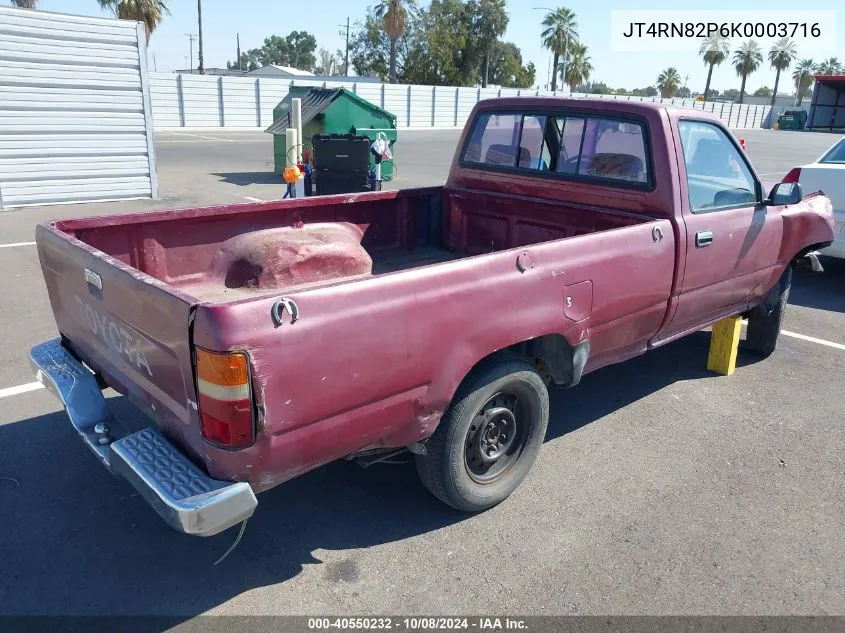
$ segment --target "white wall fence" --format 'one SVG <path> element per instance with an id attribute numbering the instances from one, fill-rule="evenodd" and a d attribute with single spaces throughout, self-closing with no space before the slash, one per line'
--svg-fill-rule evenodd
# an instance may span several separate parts
<path id="1" fill-rule="evenodd" d="M 162 73 L 150 73 L 150 90 L 154 123 L 157 128 L 188 127 L 264 128 L 271 124 L 273 109 L 287 94 L 291 85 L 334 88 L 345 87 L 395 115 L 398 128 L 463 127 L 474 105 L 481 99 L 511 96 L 567 96 L 568 93 L 529 89 L 487 88 L 316 81 L 280 79 L 276 78 L 205 76 Z M 691 99 L 608 95 L 589 95 L 573 93 L 571 97 L 648 101 L 667 103 L 713 112 L 730 127 L 736 129 L 768 127 L 770 106 L 739 104 L 724 102 L 697 102 Z"/>

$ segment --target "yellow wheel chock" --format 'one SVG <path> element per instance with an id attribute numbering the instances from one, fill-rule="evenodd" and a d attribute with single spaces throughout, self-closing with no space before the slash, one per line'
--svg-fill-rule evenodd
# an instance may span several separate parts
<path id="1" fill-rule="evenodd" d="M 728 376 L 733 374 L 735 370 L 741 332 L 742 316 L 734 316 L 721 320 L 713 325 L 707 364 L 707 369 L 722 375 Z"/>

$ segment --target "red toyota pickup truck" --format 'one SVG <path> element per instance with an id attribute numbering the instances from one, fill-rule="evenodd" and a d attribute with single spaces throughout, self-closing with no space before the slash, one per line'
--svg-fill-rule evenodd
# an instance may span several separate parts
<path id="1" fill-rule="evenodd" d="M 584 373 L 628 359 L 734 314 L 748 315 L 747 346 L 766 356 L 775 349 L 795 262 L 834 239 L 832 207 L 823 193 L 803 193 L 797 183 L 779 183 L 768 191 L 730 132 L 709 114 L 647 103 L 523 98 L 482 101 L 476 106 L 463 133 L 445 186 L 61 221 L 37 226 L 38 252 L 60 337 L 31 349 L 35 374 L 63 403 L 77 432 L 109 470 L 128 479 L 171 527 L 187 533 L 209 536 L 246 520 L 257 507 L 255 494 L 340 457 L 372 462 L 410 449 L 425 487 L 444 502 L 464 511 L 480 511 L 504 500 L 526 476 L 542 445 L 549 415 L 548 385 L 575 387 Z M 152 420 L 147 428 L 128 429 L 111 415 L 101 391 L 108 386 L 125 395 Z"/>

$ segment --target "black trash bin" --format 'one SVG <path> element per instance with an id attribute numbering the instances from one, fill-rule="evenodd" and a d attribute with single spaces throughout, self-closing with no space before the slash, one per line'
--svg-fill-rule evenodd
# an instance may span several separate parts
<path id="1" fill-rule="evenodd" d="M 366 136 L 347 134 L 325 134 L 313 136 L 311 142 L 313 150 L 314 170 L 313 177 L 317 195 L 327 195 L 343 193 L 352 193 L 370 191 L 371 187 L 369 179 L 370 151 L 370 139 Z"/>

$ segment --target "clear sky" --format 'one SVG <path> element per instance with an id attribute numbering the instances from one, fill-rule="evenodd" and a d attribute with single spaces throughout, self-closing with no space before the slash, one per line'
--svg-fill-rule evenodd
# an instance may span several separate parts
<path id="1" fill-rule="evenodd" d="M 839 9 L 836 22 L 836 51 L 812 51 L 808 45 L 799 47 L 799 57 L 811 57 L 818 61 L 823 57 L 838 56 L 840 62 L 845 62 L 845 4 L 840 0 L 816 0 L 812 2 L 789 0 L 754 1 L 750 0 L 690 0 L 684 5 L 668 0 L 566 0 L 563 4 L 552 0 L 507 0 L 510 22 L 505 38 L 520 46 L 525 61 L 533 61 L 537 67 L 537 85 L 545 87 L 551 55 L 540 44 L 540 23 L 545 12 L 532 8 L 566 6 L 576 11 L 582 41 L 588 45 L 594 72 L 591 79 L 605 82 L 613 87 L 635 88 L 653 84 L 661 70 L 667 66 L 675 66 L 693 91 L 702 92 L 707 70 L 696 53 L 612 52 L 610 45 L 610 11 L 614 9 L 640 10 L 671 9 L 760 9 L 761 21 L 774 9 Z M 362 19 L 373 0 L 312 0 L 308 2 L 288 0 L 203 0 L 204 46 L 206 67 L 225 67 L 226 61 L 235 59 L 236 33 L 240 34 L 242 50 L 260 46 L 264 38 L 273 34 L 285 35 L 293 30 L 305 30 L 315 34 L 319 46 L 334 51 L 345 46 L 340 27 L 349 15 L 353 23 Z M 150 65 L 166 72 L 188 66 L 189 42 L 186 33 L 197 33 L 197 3 L 193 0 L 169 0 L 171 12 L 150 40 Z M 96 0 L 40 0 L 39 7 L 45 10 L 88 15 L 104 15 Z M 739 87 L 740 82 L 730 64 L 726 63 L 714 70 L 712 86 L 720 91 Z M 762 85 L 773 86 L 775 73 L 767 64 L 748 78 L 747 92 L 752 92 Z M 194 66 L 197 52 L 194 44 Z"/>

